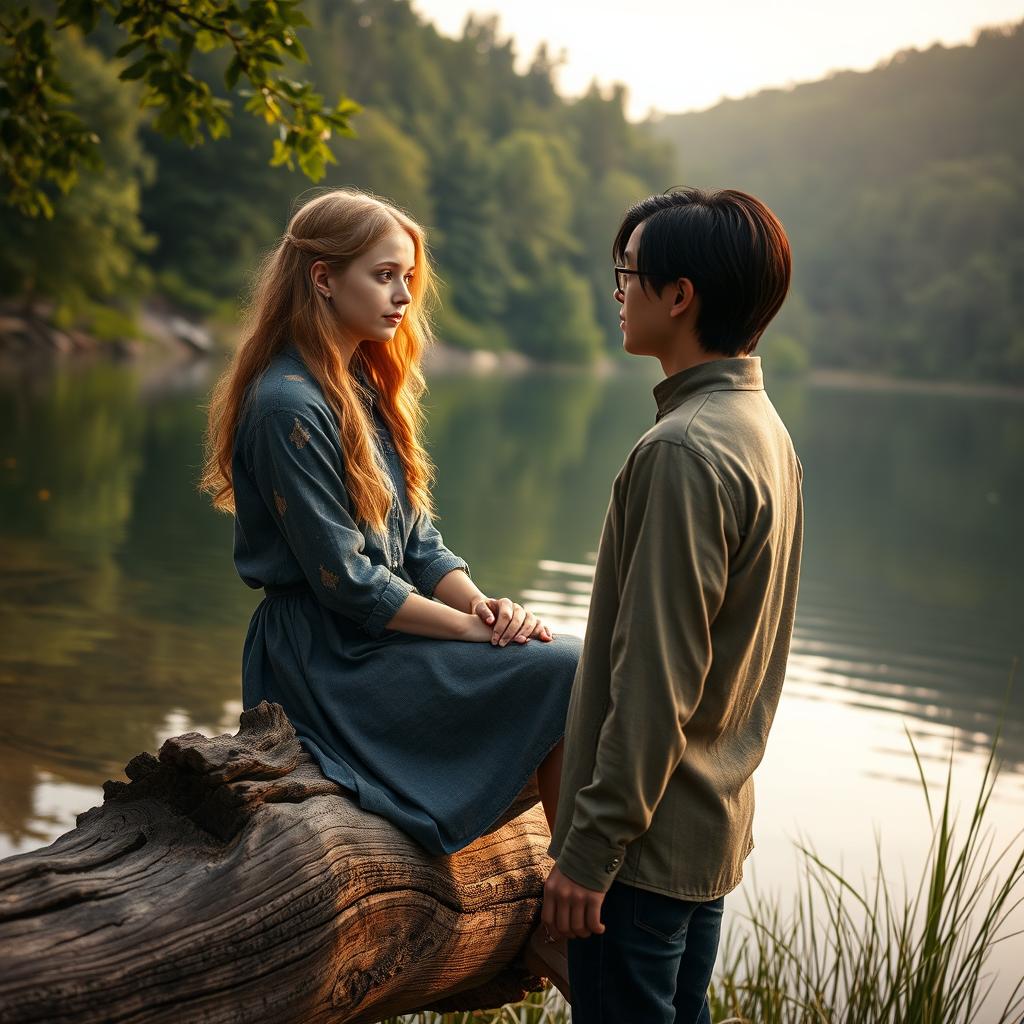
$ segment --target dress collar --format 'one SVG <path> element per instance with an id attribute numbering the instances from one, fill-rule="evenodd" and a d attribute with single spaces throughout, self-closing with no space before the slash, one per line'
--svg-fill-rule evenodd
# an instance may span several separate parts
<path id="1" fill-rule="evenodd" d="M 280 350 L 283 355 L 305 366 L 305 364 L 301 356 L 297 347 L 293 342 L 289 342 Z"/>
<path id="2" fill-rule="evenodd" d="M 351 373 L 360 386 L 365 390 L 376 396 L 376 390 L 371 382 L 364 372 L 360 364 L 356 364 Z M 281 354 L 293 360 L 308 369 L 295 343 L 290 341 L 281 348 Z"/>

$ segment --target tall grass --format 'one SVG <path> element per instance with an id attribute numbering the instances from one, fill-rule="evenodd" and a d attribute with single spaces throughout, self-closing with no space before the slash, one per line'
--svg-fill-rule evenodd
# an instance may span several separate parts
<path id="1" fill-rule="evenodd" d="M 556 989 L 549 987 L 544 991 L 530 994 L 521 1002 L 504 1006 L 499 1009 L 440 1014 L 424 1012 L 388 1019 L 381 1024 L 570 1024 L 569 1010 Z"/>
<path id="2" fill-rule="evenodd" d="M 784 918 L 777 901 L 747 897 L 746 933 L 738 943 L 733 932 L 726 943 L 720 975 L 711 992 L 714 1019 L 755 1024 L 967 1024 L 978 1021 L 984 1004 L 984 1024 L 1017 1023 L 1024 1000 L 1024 955 L 1020 962 L 1020 975 L 1002 1007 L 986 1002 L 995 978 L 985 967 L 995 945 L 1021 934 L 1007 932 L 1007 920 L 1024 899 L 1024 831 L 1018 832 L 1004 848 L 996 848 L 986 817 L 998 775 L 996 756 L 998 738 L 993 742 L 966 827 L 959 828 L 952 802 L 952 750 L 940 809 L 934 808 L 918 750 L 907 732 L 932 825 L 931 840 L 917 886 L 896 883 L 877 843 L 874 881 L 857 886 L 822 861 L 812 849 L 801 845 L 802 877 L 793 912 Z"/>
<path id="3" fill-rule="evenodd" d="M 725 1024 L 1018 1024 L 1024 1004 L 1024 955 L 1020 959 L 1020 976 L 1002 1005 L 992 1005 L 991 990 L 995 976 L 985 968 L 995 945 L 1021 935 L 1007 930 L 1008 919 L 1024 900 L 1024 829 L 998 849 L 986 817 L 999 772 L 996 758 L 998 735 L 992 746 L 966 827 L 959 825 L 953 803 L 952 750 L 941 805 L 934 807 L 916 744 L 907 732 L 933 831 L 917 885 L 895 879 L 877 842 L 874 880 L 856 885 L 823 861 L 809 846 L 801 845 L 801 882 L 789 913 L 784 913 L 778 897 L 748 894 L 745 912 L 728 931 L 710 996 L 714 1021 Z M 549 990 L 498 1010 L 442 1015 L 422 1013 L 390 1020 L 385 1024 L 569 1024 L 570 1014 L 557 993 Z"/>

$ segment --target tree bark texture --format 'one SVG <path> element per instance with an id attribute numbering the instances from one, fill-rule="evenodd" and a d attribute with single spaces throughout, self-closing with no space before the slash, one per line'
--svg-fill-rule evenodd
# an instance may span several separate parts
<path id="1" fill-rule="evenodd" d="M 138 754 L 124 769 L 130 782 L 107 781 L 103 804 L 77 816 L 77 827 L 45 848 L 0 861 L 0 1022 L 82 1024 L 146 1021 L 198 1024 L 366 1022 L 421 1009 L 458 1010 L 499 1006 L 541 986 L 516 960 L 539 916 L 549 836 L 534 784 L 523 792 L 495 829 L 455 855 L 431 856 L 386 820 L 362 810 L 346 791 L 327 779 L 300 745 L 280 705 L 264 703 L 242 714 L 239 733 L 209 738 L 193 732 L 165 741 L 158 755 Z"/>

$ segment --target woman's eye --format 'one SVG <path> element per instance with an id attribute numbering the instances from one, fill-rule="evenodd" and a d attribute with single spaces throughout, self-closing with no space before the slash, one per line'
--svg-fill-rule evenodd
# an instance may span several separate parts
<path id="1" fill-rule="evenodd" d="M 390 281 L 392 277 L 392 271 L 388 270 L 384 270 L 378 273 L 378 275 L 383 281 Z"/>
<path id="2" fill-rule="evenodd" d="M 408 274 L 405 276 L 405 280 L 407 284 L 411 284 L 414 278 L 414 274 Z"/>

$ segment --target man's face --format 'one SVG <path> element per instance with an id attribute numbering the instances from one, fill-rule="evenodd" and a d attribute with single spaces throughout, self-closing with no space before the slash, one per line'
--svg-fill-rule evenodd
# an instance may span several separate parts
<path id="1" fill-rule="evenodd" d="M 629 274 L 625 276 L 624 290 L 614 292 L 616 300 L 621 303 L 620 322 L 623 333 L 623 348 L 631 354 L 659 357 L 671 340 L 672 319 L 669 313 L 672 303 L 673 291 L 667 286 L 659 296 L 650 285 L 644 290 L 637 275 Z M 632 232 L 623 255 L 623 266 L 632 270 L 638 269 L 637 256 L 644 225 L 642 221 Z"/>

